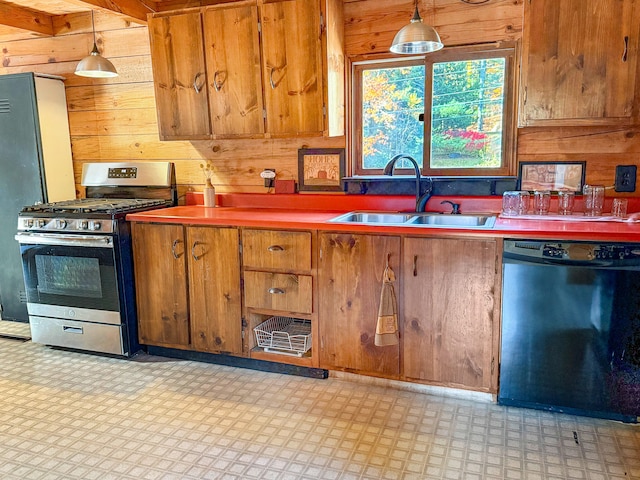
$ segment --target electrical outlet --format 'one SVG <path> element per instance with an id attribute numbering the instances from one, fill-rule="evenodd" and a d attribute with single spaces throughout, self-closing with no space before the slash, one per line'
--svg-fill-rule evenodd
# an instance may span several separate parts
<path id="1" fill-rule="evenodd" d="M 264 180 L 264 187 L 266 188 L 270 188 L 274 187 L 274 180 L 276 176 L 275 169 L 264 169 L 260 174 L 261 178 L 265 179 Z"/>
<path id="2" fill-rule="evenodd" d="M 615 192 L 634 192 L 636 188 L 636 181 L 637 165 L 616 165 L 615 182 Z"/>

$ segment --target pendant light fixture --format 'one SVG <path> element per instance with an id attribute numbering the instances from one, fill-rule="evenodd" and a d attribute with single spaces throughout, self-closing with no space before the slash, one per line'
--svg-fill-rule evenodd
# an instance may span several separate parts
<path id="1" fill-rule="evenodd" d="M 443 44 L 438 34 L 434 28 L 428 25 L 424 24 L 418 10 L 418 0 L 415 0 L 415 11 L 410 23 L 397 32 L 390 48 L 391 52 L 399 54 L 423 54 L 433 52 L 443 48 Z"/>
<path id="2" fill-rule="evenodd" d="M 108 60 L 100 55 L 97 47 L 96 38 L 96 34 L 94 22 L 94 13 L 91 9 L 91 16 L 94 44 L 90 55 L 82 59 L 78 64 L 74 73 L 79 76 L 95 78 L 108 78 L 117 77 L 118 74 L 113 64 Z"/>

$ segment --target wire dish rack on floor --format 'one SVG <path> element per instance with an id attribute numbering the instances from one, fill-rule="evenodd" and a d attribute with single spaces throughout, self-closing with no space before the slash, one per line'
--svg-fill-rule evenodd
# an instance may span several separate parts
<path id="1" fill-rule="evenodd" d="M 258 346 L 264 348 L 264 352 L 268 352 L 301 357 L 311 348 L 311 321 L 286 317 L 271 317 L 256 327 L 254 329 Z"/>

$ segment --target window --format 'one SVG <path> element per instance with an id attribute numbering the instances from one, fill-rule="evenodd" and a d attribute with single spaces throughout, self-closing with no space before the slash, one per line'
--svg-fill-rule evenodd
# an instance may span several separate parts
<path id="1" fill-rule="evenodd" d="M 355 129 L 353 137 L 354 173 L 360 175 L 380 174 L 385 165 L 394 155 L 402 153 L 411 155 L 421 167 L 424 175 L 505 175 L 514 174 L 512 167 L 513 133 L 513 76 L 514 48 L 476 46 L 445 49 L 422 58 L 398 59 L 370 62 L 357 62 L 353 63 Z M 410 168 L 409 163 L 399 164 L 397 168 Z"/>

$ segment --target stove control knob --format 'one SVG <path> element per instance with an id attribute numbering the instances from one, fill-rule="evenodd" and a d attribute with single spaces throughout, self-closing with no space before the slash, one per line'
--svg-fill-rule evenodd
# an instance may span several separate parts
<path id="1" fill-rule="evenodd" d="M 43 219 L 38 219 L 40 220 L 36 220 L 36 227 L 39 228 L 43 228 L 46 226 L 47 222 L 47 221 Z"/>
<path id="2" fill-rule="evenodd" d="M 33 227 L 33 219 L 25 219 L 23 222 L 23 224 L 25 228 L 29 228 Z"/>
<path id="3" fill-rule="evenodd" d="M 62 229 L 66 228 L 67 224 L 66 220 L 62 219 L 57 219 L 56 222 L 56 228 L 61 229 Z"/>
<path id="4" fill-rule="evenodd" d="M 101 223 L 98 221 L 90 221 L 88 227 L 89 225 L 89 229 L 93 231 L 100 230 L 101 226 Z"/>
<path id="5" fill-rule="evenodd" d="M 78 228 L 81 230 L 87 230 L 88 228 L 88 224 L 87 220 L 81 220 L 78 225 Z"/>

